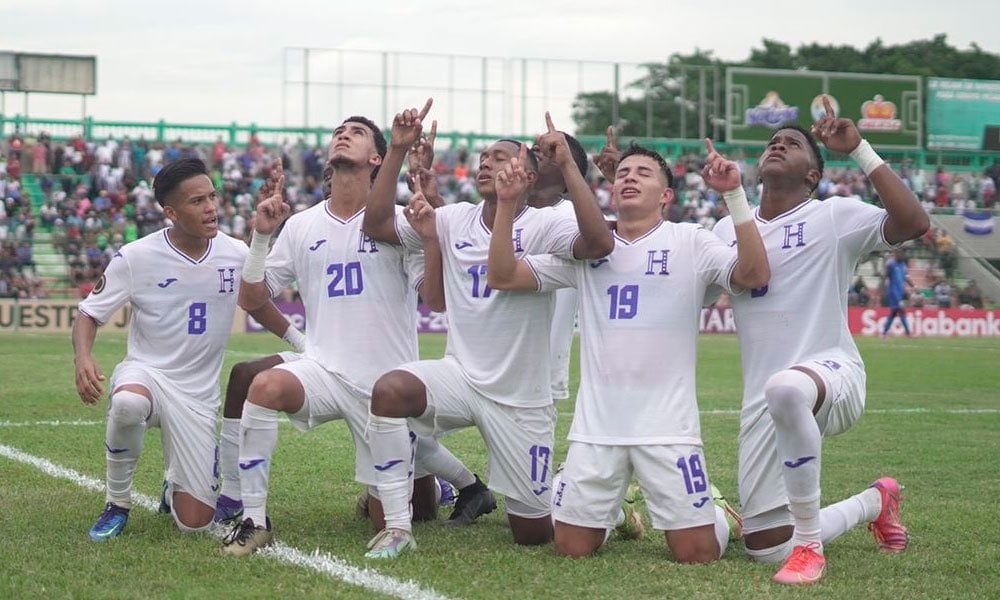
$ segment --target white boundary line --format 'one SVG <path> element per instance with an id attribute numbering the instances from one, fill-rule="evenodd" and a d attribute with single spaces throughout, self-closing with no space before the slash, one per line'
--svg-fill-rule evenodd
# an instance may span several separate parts
<path id="1" fill-rule="evenodd" d="M 382 594 L 403 599 L 428 600 L 448 600 L 448 598 L 431 589 L 422 587 L 413 581 L 400 581 L 371 569 L 357 567 L 337 557 L 317 550 L 309 554 L 280 542 L 258 553 L 281 562 L 309 569 L 323 575 Z M 0 443 L 0 456 L 31 466 L 52 477 L 69 481 L 89 491 L 104 492 L 104 484 L 99 480 L 53 463 L 43 458 L 32 455 Z M 158 510 L 159 500 L 139 493 L 133 493 L 133 503 L 152 512 Z"/>
<path id="2" fill-rule="evenodd" d="M 867 409 L 863 413 L 885 415 L 890 414 L 938 414 L 961 415 L 992 414 L 1000 414 L 1000 408 L 933 409 L 923 408 L 896 408 L 892 409 Z M 54 420 L 43 420 L 41 421 L 0 421 L 0 429 L 5 428 L 41 427 L 82 426 L 92 426 L 103 425 L 106 421 L 88 420 L 72 420 L 68 421 Z M 738 416 L 741 411 L 734 409 L 713 409 L 699 411 L 701 416 Z M 573 416 L 573 412 L 559 411 L 558 416 Z M 292 425 L 287 421 L 279 421 L 279 425 Z"/>

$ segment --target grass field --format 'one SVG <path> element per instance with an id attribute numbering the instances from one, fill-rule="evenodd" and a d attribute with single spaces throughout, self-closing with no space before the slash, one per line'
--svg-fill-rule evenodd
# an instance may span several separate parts
<path id="1" fill-rule="evenodd" d="M 828 574 L 813 590 L 784 589 L 769 583 L 774 568 L 749 562 L 740 543 L 731 544 L 724 560 L 709 566 L 681 566 L 670 562 L 661 533 L 650 533 L 640 542 L 614 541 L 595 558 L 575 561 L 555 557 L 551 547 L 515 548 L 500 510 L 461 531 L 430 523 L 415 526 L 420 551 L 390 563 L 364 560 L 364 545 L 373 533 L 368 524 L 354 520 L 353 451 L 346 427 L 335 422 L 303 435 L 283 423 L 273 469 L 269 510 L 281 549 L 241 560 L 220 556 L 215 537 L 179 535 L 169 518 L 135 507 L 125 535 L 102 545 L 89 541 L 86 533 L 103 504 L 104 442 L 103 408 L 84 407 L 74 393 L 71 345 L 66 335 L 0 334 L 0 598 L 372 597 L 379 590 L 421 598 L 794 598 L 999 598 L 996 498 L 1000 497 L 1000 470 L 996 457 L 1000 442 L 1000 342 L 982 339 L 860 340 L 869 375 L 868 413 L 853 430 L 824 444 L 823 503 L 853 494 L 883 474 L 894 474 L 906 487 L 903 517 L 911 533 L 911 549 L 898 556 L 881 555 L 866 529 L 855 530 L 827 546 Z M 698 386 L 709 472 L 722 491 L 735 495 L 737 411 L 740 395 L 739 354 L 735 337 L 706 335 L 701 341 Z M 159 434 L 150 432 L 134 486 L 151 508 L 163 475 Z M 225 365 L 282 348 L 280 341 L 263 336 L 237 335 L 231 341 Z M 477 432 L 468 430 L 446 438 L 446 444 L 476 472 L 484 467 L 484 448 Z M 123 335 L 100 336 L 95 354 L 107 374 L 124 352 Z M 572 403 L 560 403 L 557 460 L 564 456 Z M 421 341 L 424 357 L 441 356 L 444 337 L 424 336 Z"/>

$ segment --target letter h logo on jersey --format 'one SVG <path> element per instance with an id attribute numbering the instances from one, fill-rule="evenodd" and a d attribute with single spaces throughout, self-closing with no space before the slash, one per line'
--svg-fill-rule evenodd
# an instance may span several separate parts
<path id="1" fill-rule="evenodd" d="M 235 267 L 229 267 L 227 268 L 221 268 L 217 269 L 220 279 L 220 287 L 218 293 L 233 293 L 236 279 L 235 276 Z"/>
<path id="2" fill-rule="evenodd" d="M 377 253 L 378 251 L 377 245 L 375 240 L 367 235 L 363 232 L 359 232 L 359 241 L 357 251 L 359 253 Z"/>
<path id="3" fill-rule="evenodd" d="M 669 275 L 668 266 L 668 258 L 670 250 L 650 250 L 648 253 L 648 259 L 646 275 Z M 659 264 L 658 273 L 654 267 Z M 660 258 L 656 258 L 658 254 Z"/>
<path id="4" fill-rule="evenodd" d="M 522 239 L 523 228 L 519 228 L 514 231 L 514 235 L 512 240 L 514 247 L 514 252 L 523 252 Z"/>
<path id="5" fill-rule="evenodd" d="M 784 225 L 784 241 L 781 247 L 783 249 L 788 249 L 793 247 L 791 243 L 793 239 L 797 242 L 793 245 L 796 247 L 801 247 L 806 246 L 804 234 L 804 230 L 805 222 L 800 222 L 794 225 L 790 224 Z M 795 229 L 793 232 L 793 226 Z"/>

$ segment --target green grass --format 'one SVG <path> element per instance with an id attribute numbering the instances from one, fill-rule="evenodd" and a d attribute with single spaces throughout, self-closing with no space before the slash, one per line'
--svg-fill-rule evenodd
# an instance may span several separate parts
<path id="1" fill-rule="evenodd" d="M 368 525 L 353 519 L 353 449 L 344 424 L 334 422 L 304 435 L 283 424 L 274 464 L 269 508 L 278 539 L 307 553 L 318 550 L 455 598 L 776 598 L 810 596 L 841 598 L 997 598 L 1000 594 L 995 498 L 1000 494 L 1000 474 L 995 457 L 1000 431 L 1000 342 L 939 339 L 878 341 L 860 340 L 869 375 L 868 413 L 850 433 L 826 441 L 823 459 L 824 504 L 854 494 L 882 474 L 893 474 L 907 486 L 903 515 L 912 535 L 910 550 L 896 557 L 879 554 L 864 528 L 849 533 L 826 547 L 829 564 L 827 579 L 810 591 L 781 588 L 768 582 L 775 568 L 749 562 L 740 544 L 732 544 L 723 560 L 710 566 L 680 566 L 669 561 L 662 535 L 655 533 L 638 542 L 613 542 L 595 558 L 576 561 L 555 557 L 551 547 L 516 548 L 500 510 L 464 530 L 450 530 L 432 522 L 414 527 L 421 549 L 391 564 L 363 560 L 364 543 L 374 534 Z M 170 519 L 137 508 L 124 536 L 104 544 L 92 544 L 85 534 L 102 506 L 103 496 L 0 456 L 0 598 L 260 597 L 264 596 L 366 598 L 373 593 L 318 573 L 258 556 L 242 560 L 220 557 L 216 538 L 179 535 Z M 104 409 L 83 406 L 74 392 L 71 346 L 66 335 L 0 334 L 0 443 L 101 480 L 104 471 L 103 426 L 9 426 L 36 421 L 104 420 Z M 734 336 L 705 336 L 701 340 L 698 384 L 702 410 L 736 410 L 740 399 L 739 353 Z M 735 493 L 737 416 L 729 412 L 701 417 L 711 477 L 724 492 Z M 162 471 L 159 434 L 148 434 L 134 489 L 158 497 Z M 446 444 L 476 472 L 484 468 L 484 448 L 477 431 L 467 430 L 446 438 Z M 281 349 L 281 342 L 265 336 L 237 335 L 231 341 L 226 364 Z M 100 335 L 95 354 L 107 374 L 125 351 L 122 335 Z M 556 458 L 564 457 L 572 403 L 561 405 Z M 423 336 L 422 354 L 431 357 L 442 355 L 444 337 Z M 988 412 L 959 412 L 955 409 L 984 409 Z"/>

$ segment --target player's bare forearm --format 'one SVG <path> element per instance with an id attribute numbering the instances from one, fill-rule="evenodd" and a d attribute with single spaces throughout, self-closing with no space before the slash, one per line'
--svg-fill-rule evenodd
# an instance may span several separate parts
<path id="1" fill-rule="evenodd" d="M 754 222 L 750 221 L 735 226 L 736 245 L 738 258 L 737 265 L 733 271 L 731 284 L 735 287 L 743 289 L 751 289 L 760 288 L 768 284 L 771 275 L 766 250 L 759 232 Z"/>
<path id="2" fill-rule="evenodd" d="M 884 230 L 886 241 L 893 244 L 899 243 L 919 237 L 926 232 L 930 225 L 929 217 L 913 193 L 887 164 L 883 164 L 870 173 L 869 178 L 889 215 Z"/>
<path id="3" fill-rule="evenodd" d="M 264 281 L 256 282 L 248 282 L 244 279 L 241 283 L 238 299 L 238 305 L 244 310 L 251 314 L 261 308 L 271 300 L 271 295 Z"/>
<path id="4" fill-rule="evenodd" d="M 268 299 L 260 307 L 247 311 L 260 325 L 278 337 L 283 338 L 288 328 L 292 326 L 285 315 Z"/>
<path id="5" fill-rule="evenodd" d="M 400 241 L 395 229 L 395 202 L 396 184 L 402 164 L 406 157 L 406 149 L 390 146 L 369 193 L 362 228 L 366 234 L 379 241 L 398 245 Z"/>
<path id="6" fill-rule="evenodd" d="M 570 163 L 569 167 L 562 169 L 569 195 L 572 200 L 579 230 L 581 234 L 573 244 L 573 256 L 578 259 L 599 258 L 605 257 L 614 250 L 614 238 L 608 227 L 591 188 L 574 164 Z"/>
<path id="7" fill-rule="evenodd" d="M 72 328 L 71 338 L 75 356 L 76 359 L 91 357 L 93 347 L 96 339 L 96 335 L 99 325 L 93 318 L 88 315 L 82 313 L 78 313 Z"/>
<path id="8" fill-rule="evenodd" d="M 530 268 L 525 261 L 516 258 L 512 241 L 513 236 L 514 204 L 510 203 L 498 202 L 497 209 L 492 232 L 487 265 L 487 282 L 490 287 L 496 290 L 537 291 L 538 284 Z"/>
<path id="9" fill-rule="evenodd" d="M 446 311 L 446 304 L 444 291 L 442 255 L 438 240 L 424 240 L 423 248 L 424 252 L 424 277 L 419 290 L 420 295 L 425 305 L 434 312 L 442 312 Z"/>

